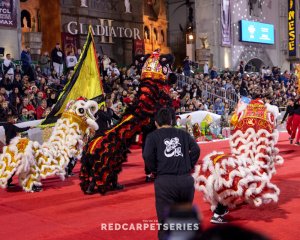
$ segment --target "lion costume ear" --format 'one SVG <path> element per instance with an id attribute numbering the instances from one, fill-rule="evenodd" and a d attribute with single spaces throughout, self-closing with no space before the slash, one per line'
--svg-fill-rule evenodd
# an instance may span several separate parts
<path id="1" fill-rule="evenodd" d="M 143 66 L 146 61 L 151 55 L 152 54 L 147 54 L 145 55 L 137 55 L 134 57 L 134 61 L 136 61 L 140 64 L 143 64 Z"/>
<path id="2" fill-rule="evenodd" d="M 75 102 L 75 100 L 72 100 L 68 102 L 66 106 L 66 110 L 69 110 L 71 107 Z"/>

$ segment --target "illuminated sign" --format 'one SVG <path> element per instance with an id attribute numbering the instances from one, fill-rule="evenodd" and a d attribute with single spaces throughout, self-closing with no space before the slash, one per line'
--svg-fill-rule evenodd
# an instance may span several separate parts
<path id="1" fill-rule="evenodd" d="M 108 19 L 99 19 L 99 24 L 95 25 L 92 26 L 92 29 L 94 36 L 99 36 L 100 38 L 100 42 L 103 43 L 113 43 L 113 38 L 130 38 L 136 40 L 141 40 L 140 32 L 138 28 L 133 28 L 118 26 L 114 26 L 113 24 L 114 20 Z M 67 30 L 69 34 L 75 35 L 82 34 L 86 35 L 88 32 L 88 24 L 74 21 L 72 21 L 67 24 Z"/>
<path id="2" fill-rule="evenodd" d="M 242 20 L 240 22 L 240 41 L 246 42 L 250 42 L 268 44 L 273 44 L 275 43 L 274 38 L 274 25 L 270 24 L 263 23 L 250 21 Z"/>
<path id="3" fill-rule="evenodd" d="M 0 26 L 3 27 L 7 27 L 16 28 L 17 26 L 17 11 L 16 0 L 3 0 L 1 1 L 0 2 Z"/>
<path id="4" fill-rule="evenodd" d="M 292 56 L 296 56 L 296 22 L 295 15 L 296 17 L 295 10 L 295 1 L 293 0 L 288 0 L 288 46 L 289 56 L 294 57 Z"/>

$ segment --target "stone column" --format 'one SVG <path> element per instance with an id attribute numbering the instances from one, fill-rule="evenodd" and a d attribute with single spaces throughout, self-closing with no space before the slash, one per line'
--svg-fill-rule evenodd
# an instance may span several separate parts
<path id="1" fill-rule="evenodd" d="M 33 60 L 37 61 L 39 58 L 40 53 L 41 55 L 42 41 L 43 43 L 42 34 L 41 32 L 25 32 L 24 35 L 24 42 L 25 46 L 29 46 L 30 48 L 30 52 Z"/>

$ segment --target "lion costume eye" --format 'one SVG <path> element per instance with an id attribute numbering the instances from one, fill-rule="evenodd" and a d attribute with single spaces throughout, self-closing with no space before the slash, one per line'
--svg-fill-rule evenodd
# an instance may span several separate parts
<path id="1" fill-rule="evenodd" d="M 97 112 L 97 107 L 95 106 L 91 106 L 90 108 L 92 113 L 93 113 Z"/>
<path id="2" fill-rule="evenodd" d="M 98 110 L 98 106 L 96 102 L 92 101 L 88 101 L 86 105 L 86 107 L 90 113 L 94 115 Z"/>
<path id="3" fill-rule="evenodd" d="M 85 109 L 83 108 L 78 108 L 77 110 L 76 108 L 76 113 L 80 116 L 86 115 L 85 114 Z"/>

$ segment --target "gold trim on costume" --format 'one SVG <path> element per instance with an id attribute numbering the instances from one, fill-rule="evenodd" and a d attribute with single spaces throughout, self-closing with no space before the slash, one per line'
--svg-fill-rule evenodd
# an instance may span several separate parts
<path id="1" fill-rule="evenodd" d="M 166 80 L 166 76 L 162 73 L 158 72 L 147 71 L 143 71 L 141 77 L 141 79 L 149 78 L 162 80 Z"/>
<path id="2" fill-rule="evenodd" d="M 222 157 L 226 156 L 226 154 L 222 154 L 217 156 L 213 159 L 213 164 L 215 165 Z"/>
<path id="3" fill-rule="evenodd" d="M 130 120 L 135 116 L 132 115 L 130 115 L 121 122 L 113 128 L 105 132 L 105 136 L 106 135 L 113 131 L 117 128 L 122 125 L 126 122 Z M 89 153 L 93 153 L 96 145 L 97 144 L 99 139 L 103 137 L 102 135 L 101 137 L 97 138 L 93 143 L 89 151 Z"/>
<path id="4" fill-rule="evenodd" d="M 76 113 L 69 112 L 65 112 L 62 114 L 62 118 L 64 118 L 68 119 L 71 123 L 76 122 L 78 124 L 80 129 L 84 132 L 85 132 L 88 127 L 88 124 L 86 122 L 86 118 L 82 118 L 75 114 Z"/>

